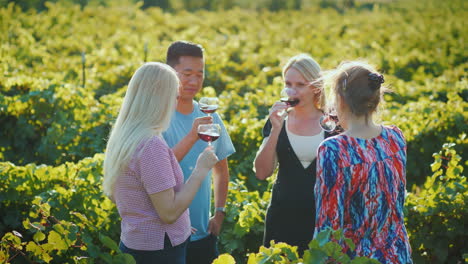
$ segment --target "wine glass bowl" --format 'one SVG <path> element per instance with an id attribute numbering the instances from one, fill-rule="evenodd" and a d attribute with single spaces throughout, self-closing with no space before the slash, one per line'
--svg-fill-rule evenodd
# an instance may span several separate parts
<path id="1" fill-rule="evenodd" d="M 218 109 L 219 105 L 219 99 L 216 97 L 202 97 L 199 101 L 199 107 L 202 112 L 206 114 L 210 115 L 216 111 Z"/>
<path id="2" fill-rule="evenodd" d="M 199 138 L 211 145 L 211 142 L 216 141 L 220 136 L 220 134 L 221 128 L 219 124 L 202 124 L 198 126 L 198 130 L 197 130 Z"/>
<path id="3" fill-rule="evenodd" d="M 291 107 L 295 107 L 300 101 L 299 99 L 295 97 L 297 94 L 295 90 L 290 88 L 287 88 L 287 87 L 283 89 L 280 94 L 280 101 L 286 104 L 288 108 Z M 285 110 L 283 110 L 278 112 L 278 115 L 281 116 L 284 114 Z"/>
<path id="4" fill-rule="evenodd" d="M 328 132 L 331 132 L 336 130 L 338 122 L 338 118 L 336 112 L 337 111 L 332 110 L 331 111 L 325 114 L 320 118 L 319 123 L 322 129 Z"/>
<path id="5" fill-rule="evenodd" d="M 334 120 L 329 116 L 324 115 L 324 116 L 321 117 L 319 123 L 320 121 L 320 125 L 323 130 L 330 132 L 336 129 L 336 124 Z"/>

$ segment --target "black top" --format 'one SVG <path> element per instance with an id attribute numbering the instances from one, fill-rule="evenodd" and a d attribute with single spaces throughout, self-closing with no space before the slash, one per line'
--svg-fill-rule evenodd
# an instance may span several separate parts
<path id="1" fill-rule="evenodd" d="M 308 248 L 308 243 L 312 240 L 315 224 L 315 204 L 314 189 L 316 178 L 316 158 L 305 169 L 296 155 L 291 145 L 286 130 L 284 121 L 279 135 L 276 150 L 279 166 L 277 177 L 273 186 L 272 195 L 266 218 L 265 224 L 264 245 L 269 247 L 269 243 L 272 238 L 276 242 L 285 242 L 291 245 L 295 245 L 299 247 L 300 252 Z M 272 125 L 269 119 L 263 129 L 263 137 L 269 137 Z M 325 132 L 325 138 L 331 136 L 329 133 Z"/>

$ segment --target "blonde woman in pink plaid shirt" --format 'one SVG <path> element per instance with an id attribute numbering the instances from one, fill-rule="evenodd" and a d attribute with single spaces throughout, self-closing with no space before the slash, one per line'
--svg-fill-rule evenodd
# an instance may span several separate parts
<path id="1" fill-rule="evenodd" d="M 200 154 L 196 166 L 190 178 L 184 184 L 182 171 L 172 151 L 161 136 L 162 132 L 167 129 L 176 104 L 179 82 L 175 70 L 163 63 L 150 62 L 145 64 L 137 70 L 130 81 L 123 103 L 108 141 L 104 163 L 103 191 L 115 202 L 122 220 L 120 249 L 134 257 L 137 263 L 185 263 L 186 246 L 191 232 L 188 208 L 201 183 L 211 169 L 218 160 L 212 149 L 208 148 Z"/>

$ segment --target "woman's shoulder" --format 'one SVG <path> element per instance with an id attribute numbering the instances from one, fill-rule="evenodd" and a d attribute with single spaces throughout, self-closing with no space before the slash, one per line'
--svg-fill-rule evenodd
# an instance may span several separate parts
<path id="1" fill-rule="evenodd" d="M 330 136 L 324 139 L 320 145 L 319 148 L 323 148 L 338 149 L 339 149 L 341 144 L 342 146 L 344 141 L 345 140 L 342 134 L 338 134 L 336 135 Z"/>
<path id="2" fill-rule="evenodd" d="M 383 129 L 387 132 L 387 137 L 391 137 L 395 138 L 400 141 L 405 141 L 405 138 L 401 129 L 395 125 L 382 125 Z"/>
<path id="3" fill-rule="evenodd" d="M 358 138 L 350 137 L 342 133 L 334 135 L 332 135 L 326 138 L 325 139 L 321 144 L 328 145 L 345 144 L 350 145 L 348 144 L 353 145 L 354 143 Z M 404 141 L 404 137 L 403 133 L 397 126 L 393 125 L 382 125 L 383 130 L 380 134 L 380 135 L 374 138 L 368 140 L 374 140 L 382 137 L 386 138 L 390 137 L 394 138 L 403 139 Z"/>
<path id="4" fill-rule="evenodd" d="M 161 136 L 154 135 L 148 138 L 144 139 L 140 142 L 135 150 L 133 155 L 129 163 L 129 168 L 132 170 L 136 170 L 137 163 L 149 158 L 154 157 L 161 157 L 164 153 L 168 153 L 170 149 L 167 144 Z"/>
<path id="5" fill-rule="evenodd" d="M 155 135 L 151 137 L 146 139 L 141 142 L 138 148 L 138 151 L 140 151 L 144 153 L 147 152 L 153 152 L 164 151 L 168 149 L 170 149 L 169 148 L 166 142 L 162 137 L 163 136 Z"/>
<path id="6" fill-rule="evenodd" d="M 402 134 L 402 131 L 398 126 L 394 125 L 383 125 L 384 128 L 391 131 L 395 133 Z"/>
<path id="7" fill-rule="evenodd" d="M 262 134 L 264 138 L 269 137 L 272 127 L 272 124 L 269 118 L 265 121 L 265 124 L 263 128 L 262 129 Z M 285 129 L 284 123 L 285 125 L 285 119 L 283 122 L 282 130 Z"/>

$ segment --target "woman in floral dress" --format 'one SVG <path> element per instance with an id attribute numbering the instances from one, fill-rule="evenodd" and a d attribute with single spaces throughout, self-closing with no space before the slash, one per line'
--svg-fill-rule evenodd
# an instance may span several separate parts
<path id="1" fill-rule="evenodd" d="M 382 98 L 385 88 L 380 86 L 384 81 L 383 76 L 378 73 L 368 64 L 361 62 L 347 62 L 341 64 L 331 78 L 338 118 L 345 131 L 341 134 L 327 139 L 319 146 L 317 160 L 317 180 L 315 185 L 316 213 L 316 222 L 315 235 L 326 228 L 343 229 L 345 237 L 352 239 L 356 247 L 353 252 L 343 243 L 342 245 L 351 257 L 362 256 L 374 259 L 386 264 L 398 263 L 402 264 L 413 263 L 411 259 L 411 250 L 403 216 L 406 182 L 406 142 L 400 129 L 395 126 L 385 126 L 374 123 L 373 116 Z"/>

